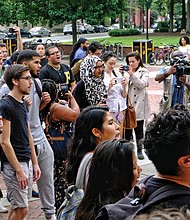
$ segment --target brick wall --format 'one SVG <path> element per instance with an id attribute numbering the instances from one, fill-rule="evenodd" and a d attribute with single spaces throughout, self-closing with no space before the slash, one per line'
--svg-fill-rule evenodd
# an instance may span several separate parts
<path id="1" fill-rule="evenodd" d="M 62 45 L 64 49 L 64 55 L 70 55 L 70 54 L 72 50 L 73 45 L 63 44 Z M 127 53 L 132 52 L 132 47 L 124 47 L 124 50 L 125 54 L 129 54 Z"/>

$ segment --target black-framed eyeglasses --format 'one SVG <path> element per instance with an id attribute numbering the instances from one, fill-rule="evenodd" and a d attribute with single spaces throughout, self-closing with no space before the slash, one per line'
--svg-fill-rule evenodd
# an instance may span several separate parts
<path id="1" fill-rule="evenodd" d="M 24 79 L 29 81 L 33 79 L 32 78 L 31 76 L 22 76 L 18 78 L 20 79 Z"/>
<path id="2" fill-rule="evenodd" d="M 51 53 L 49 54 L 51 55 L 56 55 L 61 53 L 59 50 Z"/>
<path id="3" fill-rule="evenodd" d="M 96 66 L 93 68 L 98 69 L 103 68 L 104 70 L 105 67 L 103 63 L 101 66 Z"/>

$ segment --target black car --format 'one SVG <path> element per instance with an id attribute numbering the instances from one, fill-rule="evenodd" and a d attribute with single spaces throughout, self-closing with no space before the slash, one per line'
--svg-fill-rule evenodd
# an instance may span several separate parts
<path id="1" fill-rule="evenodd" d="M 23 29 L 20 29 L 21 37 L 24 38 L 24 37 L 31 38 L 33 37 L 31 33 L 27 30 Z M 8 38 L 13 38 L 13 39 L 17 37 L 16 33 L 11 33 L 10 30 L 7 34 Z"/>
<path id="2" fill-rule="evenodd" d="M 101 33 L 109 31 L 106 29 L 107 28 L 102 25 L 94 25 L 94 29 L 96 33 Z"/>

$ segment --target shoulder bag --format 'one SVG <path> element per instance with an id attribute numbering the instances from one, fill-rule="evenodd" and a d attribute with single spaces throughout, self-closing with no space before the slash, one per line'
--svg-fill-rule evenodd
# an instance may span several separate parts
<path id="1" fill-rule="evenodd" d="M 131 101 L 129 97 L 129 95 L 127 95 L 127 108 L 125 112 L 124 128 L 128 129 L 132 129 L 137 127 L 136 114 L 135 109 L 132 105 Z"/>

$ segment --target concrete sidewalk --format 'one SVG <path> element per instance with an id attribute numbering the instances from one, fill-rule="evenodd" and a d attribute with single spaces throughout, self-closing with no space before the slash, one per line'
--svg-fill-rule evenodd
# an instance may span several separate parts
<path id="1" fill-rule="evenodd" d="M 147 68 L 150 72 L 150 77 L 149 86 L 147 89 L 149 95 L 149 99 L 151 107 L 151 111 L 157 113 L 158 113 L 159 102 L 162 96 L 162 83 L 155 82 L 154 78 L 155 76 L 158 72 L 161 67 L 157 66 L 152 66 L 146 65 Z M 27 220 L 38 219 L 38 220 L 45 219 L 43 212 L 41 209 L 41 203 L 39 199 L 36 199 L 32 198 L 29 203 L 29 213 L 27 217 Z M 145 154 L 145 159 L 140 161 L 139 159 L 138 163 L 142 168 L 141 178 L 142 177 L 147 176 L 153 174 L 155 174 L 155 169 L 153 165 L 149 160 Z M 9 209 L 10 209 L 10 205 L 6 198 L 6 188 L 4 183 L 2 179 L 2 175 L 0 173 L 0 187 L 3 191 L 4 197 L 2 200 L 2 204 L 8 208 Z M 8 219 L 8 214 L 6 213 L 0 213 L 0 220 L 4 220 Z"/>

